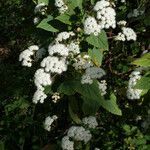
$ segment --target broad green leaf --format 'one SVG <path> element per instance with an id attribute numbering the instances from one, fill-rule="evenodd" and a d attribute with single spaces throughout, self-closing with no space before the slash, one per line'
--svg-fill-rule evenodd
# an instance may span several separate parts
<path id="1" fill-rule="evenodd" d="M 49 0 L 38 0 L 38 4 L 43 3 L 45 3 L 47 6 L 49 4 Z"/>
<path id="2" fill-rule="evenodd" d="M 150 87 L 150 77 L 143 77 L 139 80 L 138 80 L 136 85 L 135 86 L 136 89 L 148 89 L 149 91 Z"/>
<path id="3" fill-rule="evenodd" d="M 86 102 L 86 106 L 87 104 L 92 106 L 93 102 L 94 104 L 93 106 L 95 107 L 95 103 L 96 105 L 97 103 L 97 107 L 101 106 L 110 112 L 114 114 L 121 115 L 121 111 L 118 107 L 116 103 L 116 99 L 115 95 L 112 94 L 110 98 L 110 100 L 104 100 L 102 96 L 101 95 L 98 85 L 98 82 L 96 81 L 92 82 L 94 83 L 90 85 L 88 84 L 81 84 L 81 81 L 79 80 L 73 80 L 71 81 L 67 81 L 61 84 L 59 88 L 58 87 L 58 92 L 63 93 L 67 95 L 72 95 L 76 93 L 76 92 L 82 95 L 83 98 L 84 96 L 84 99 L 82 99 Z"/>
<path id="4" fill-rule="evenodd" d="M 148 54 L 144 54 L 141 58 L 139 58 L 132 62 L 134 64 L 139 66 L 150 67 L 150 53 L 146 53 Z"/>
<path id="5" fill-rule="evenodd" d="M 70 116 L 75 123 L 80 124 L 81 122 L 80 118 L 78 116 L 73 110 L 70 104 L 69 107 L 69 112 Z"/>
<path id="6" fill-rule="evenodd" d="M 76 93 L 76 89 L 75 91 L 77 84 L 75 80 L 72 81 L 66 81 L 61 84 L 58 89 L 59 94 L 60 93 L 63 93 L 67 95 L 72 95 Z"/>
<path id="7" fill-rule="evenodd" d="M 39 28 L 43 29 L 47 31 L 54 32 L 58 32 L 59 30 L 55 28 L 48 23 L 49 21 L 53 20 L 53 18 L 50 14 L 50 16 L 48 16 L 48 18 L 42 20 L 37 26 L 37 28 Z"/>
<path id="8" fill-rule="evenodd" d="M 102 30 L 100 34 L 97 36 L 93 35 L 93 34 L 87 37 L 86 40 L 90 45 L 94 45 L 93 46 L 98 48 L 102 50 L 103 51 L 109 50 L 108 49 L 108 41 L 107 37 L 106 32 Z"/>
<path id="9" fill-rule="evenodd" d="M 116 96 L 112 93 L 110 96 L 110 100 L 103 100 L 101 104 L 103 107 L 104 108 L 110 112 L 117 115 L 122 115 L 122 113 L 118 106 L 116 102 Z"/>
<path id="10" fill-rule="evenodd" d="M 101 50 L 97 48 L 92 48 L 94 49 L 90 49 L 88 52 L 88 53 L 90 56 L 93 62 L 99 67 L 100 67 L 102 62 L 103 54 Z"/>
<path id="11" fill-rule="evenodd" d="M 70 18 L 71 17 L 67 14 L 63 14 L 61 15 L 56 17 L 55 19 L 60 21 L 66 24 L 71 25 Z"/>
<path id="12" fill-rule="evenodd" d="M 100 108 L 100 104 L 99 103 L 95 101 L 91 101 L 91 99 L 89 99 L 86 97 L 82 97 L 83 101 L 82 108 L 84 114 L 87 115 L 95 115 L 99 108 Z"/>

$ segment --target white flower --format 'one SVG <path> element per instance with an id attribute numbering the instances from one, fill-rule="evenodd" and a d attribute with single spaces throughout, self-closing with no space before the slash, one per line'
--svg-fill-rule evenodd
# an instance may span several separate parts
<path id="1" fill-rule="evenodd" d="M 31 67 L 32 65 L 32 63 L 33 59 L 32 61 L 31 56 L 35 55 L 34 54 L 34 52 L 33 52 L 28 49 L 24 50 L 24 51 L 20 53 L 19 57 L 19 61 L 22 61 L 22 66 L 24 66 Z"/>
<path id="2" fill-rule="evenodd" d="M 35 14 L 42 11 L 42 9 L 47 5 L 45 3 L 41 3 L 37 5 L 36 6 L 34 10 L 34 12 Z"/>
<path id="3" fill-rule="evenodd" d="M 122 34 L 121 32 L 119 33 L 118 34 L 115 39 L 115 40 L 126 41 L 124 40 L 130 41 L 131 40 L 136 41 L 137 37 L 137 36 L 133 29 L 132 29 L 128 27 L 122 27 Z"/>
<path id="4" fill-rule="evenodd" d="M 47 97 L 47 96 L 43 91 L 38 89 L 34 94 L 33 99 L 33 103 L 37 104 L 38 102 L 43 103 L 44 101 Z"/>
<path id="5" fill-rule="evenodd" d="M 93 64 L 90 59 L 89 56 L 90 55 L 85 55 L 81 57 L 81 55 L 78 55 L 77 58 L 73 59 L 76 61 L 73 63 L 73 68 L 74 66 L 75 70 L 79 70 L 88 68 L 92 66 L 93 66 Z"/>
<path id="6" fill-rule="evenodd" d="M 93 83 L 93 79 L 99 79 L 103 76 L 105 75 L 105 71 L 103 69 L 96 67 L 88 67 L 85 71 L 85 72 L 82 77 L 81 82 L 83 84 L 92 84 Z"/>
<path id="7" fill-rule="evenodd" d="M 128 23 L 124 20 L 122 20 L 117 23 L 117 24 L 121 26 L 124 26 Z"/>
<path id="8" fill-rule="evenodd" d="M 60 14 L 64 14 L 68 9 L 68 6 L 67 5 L 63 5 L 63 6 L 59 8 L 59 10 Z"/>
<path id="9" fill-rule="evenodd" d="M 90 76 L 90 78 L 95 79 L 99 78 L 99 79 L 106 74 L 104 70 L 98 67 L 89 67 L 91 68 L 87 68 L 85 72 L 86 74 Z"/>
<path id="10" fill-rule="evenodd" d="M 68 136 L 64 136 L 62 139 L 61 146 L 63 150 L 74 150 L 74 142 L 69 140 L 69 137 Z"/>
<path id="11" fill-rule="evenodd" d="M 126 39 L 124 34 L 120 32 L 121 33 L 117 33 L 119 34 L 115 37 L 115 40 L 121 41 L 125 41 Z"/>
<path id="12" fill-rule="evenodd" d="M 77 126 L 73 126 L 71 127 L 70 127 L 67 133 L 68 136 L 72 138 L 75 136 L 76 129 L 79 128 Z"/>
<path id="13" fill-rule="evenodd" d="M 60 94 L 57 92 L 55 92 L 52 96 L 52 100 L 54 103 L 58 103 L 57 102 L 60 98 Z"/>
<path id="14" fill-rule="evenodd" d="M 74 32 L 62 32 L 58 34 L 55 40 L 57 43 L 62 42 L 64 40 L 66 40 L 70 38 L 70 37 L 75 35 Z"/>
<path id="15" fill-rule="evenodd" d="M 55 0 L 55 6 L 59 8 L 58 9 L 61 14 L 65 13 L 68 9 L 68 8 L 67 4 L 66 6 L 63 0 Z"/>
<path id="16" fill-rule="evenodd" d="M 87 125 L 89 128 L 95 129 L 98 125 L 96 118 L 93 116 L 88 116 L 90 117 L 86 117 L 82 119 L 83 124 Z"/>
<path id="17" fill-rule="evenodd" d="M 51 116 L 53 117 L 48 116 L 45 120 L 44 125 L 45 130 L 50 131 L 51 130 L 51 126 L 54 121 L 57 120 L 58 117 L 55 115 Z"/>
<path id="18" fill-rule="evenodd" d="M 79 54 L 80 53 L 80 49 L 79 44 L 75 43 L 76 42 L 72 42 L 68 45 L 67 46 L 69 50 L 69 52 L 72 52 L 74 54 Z"/>
<path id="19" fill-rule="evenodd" d="M 135 89 L 134 86 L 136 85 L 137 81 L 141 79 L 141 76 L 139 71 L 133 71 L 130 75 L 129 83 L 128 84 L 127 95 L 128 99 L 140 99 L 140 98 L 142 91 L 141 89 Z"/>
<path id="20" fill-rule="evenodd" d="M 86 130 L 84 127 L 80 126 L 71 126 L 73 127 L 69 127 L 71 128 L 69 129 L 67 134 L 69 138 L 70 136 L 72 138 L 76 141 L 84 141 L 86 144 L 89 140 L 90 142 L 90 140 L 92 137 L 92 136 L 89 130 Z"/>
<path id="21" fill-rule="evenodd" d="M 49 56 L 45 58 L 44 58 L 42 62 L 41 63 L 41 67 L 44 67 L 46 72 L 56 73 L 60 74 L 65 71 L 67 70 L 67 64 L 66 59 L 62 58 L 58 59 L 60 58 L 53 56 Z"/>
<path id="22" fill-rule="evenodd" d="M 55 0 L 55 6 L 58 7 L 62 7 L 64 5 L 64 1 L 62 0 Z"/>
<path id="23" fill-rule="evenodd" d="M 42 89 L 44 89 L 43 86 L 51 85 L 52 82 L 51 77 L 49 73 L 44 72 L 44 69 L 38 69 L 35 73 L 34 78 L 34 82 L 38 89 L 44 90 Z"/>
<path id="24" fill-rule="evenodd" d="M 52 55 L 57 54 L 61 56 L 68 56 L 69 50 L 64 44 L 57 44 L 53 45 L 52 46 L 50 45 L 48 49 L 49 55 L 54 56 Z"/>
<path id="25" fill-rule="evenodd" d="M 107 92 L 106 93 L 107 87 L 107 85 L 106 80 L 101 80 L 99 84 L 99 88 L 101 92 L 101 94 L 102 96 L 106 94 Z"/>
<path id="26" fill-rule="evenodd" d="M 115 11 L 111 6 L 110 2 L 105 0 L 100 0 L 102 1 L 98 1 L 94 7 L 94 12 L 95 10 L 97 12 L 97 16 L 96 16 L 98 20 L 98 23 L 101 29 L 105 28 L 107 29 L 111 27 L 114 28 L 116 28 L 116 13 Z"/>
<path id="27" fill-rule="evenodd" d="M 104 27 L 105 28 L 107 29 L 111 27 L 114 28 L 116 27 L 116 13 L 114 9 L 110 7 L 105 7 L 107 8 L 103 8 L 103 9 L 98 11 L 97 14 L 97 19 L 99 20 L 99 24 L 103 30 Z"/>
<path id="28" fill-rule="evenodd" d="M 92 84 L 93 83 L 93 79 L 91 79 L 91 77 L 89 75 L 85 74 L 83 76 L 82 74 L 81 83 L 84 84 Z"/>
<path id="29" fill-rule="evenodd" d="M 102 1 L 99 1 L 95 4 L 94 9 L 96 11 L 102 10 L 104 8 L 110 6 L 110 3 L 109 2 L 105 0 L 100 0 Z"/>
<path id="30" fill-rule="evenodd" d="M 24 66 L 31 67 L 32 65 L 32 61 L 34 60 L 30 57 L 34 55 L 37 50 L 38 52 L 39 47 L 37 45 L 33 45 L 29 47 L 27 47 L 29 48 L 20 53 L 19 57 L 19 61 L 22 61 L 22 65 Z"/>
<path id="31" fill-rule="evenodd" d="M 85 34 L 89 34 L 87 35 L 94 34 L 96 37 L 101 31 L 101 26 L 99 25 L 94 17 L 88 16 L 90 17 L 86 18 L 86 20 L 84 22 L 84 30 Z"/>
<path id="32" fill-rule="evenodd" d="M 40 18 L 39 17 L 35 17 L 33 21 L 33 22 L 35 25 L 39 23 L 40 22 Z"/>

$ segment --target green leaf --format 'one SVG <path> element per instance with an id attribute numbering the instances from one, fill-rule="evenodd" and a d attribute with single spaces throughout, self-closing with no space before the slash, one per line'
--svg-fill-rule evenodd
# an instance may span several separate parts
<path id="1" fill-rule="evenodd" d="M 116 103 L 116 98 L 114 94 L 111 95 L 110 100 L 104 100 L 102 96 L 101 95 L 99 88 L 98 83 L 96 80 L 92 83 L 94 84 L 81 84 L 81 81 L 79 80 L 73 80 L 71 81 L 66 81 L 60 85 L 59 89 L 58 87 L 58 92 L 63 93 L 67 95 L 72 95 L 76 93 L 76 92 L 82 95 L 83 99 L 85 102 L 86 103 L 82 105 L 90 105 L 95 108 L 95 106 L 96 104 L 98 109 L 101 106 L 110 112 L 117 115 L 121 115 L 121 111 L 118 107 Z"/>
<path id="2" fill-rule="evenodd" d="M 83 5 L 82 7 L 83 1 L 84 0 L 67 0 L 67 4 L 70 5 L 71 8 L 73 9 L 77 7 L 81 9 L 82 10 Z"/>
<path id="3" fill-rule="evenodd" d="M 69 107 L 69 113 L 72 119 L 75 123 L 80 124 L 81 122 L 80 118 L 78 116 L 73 110 L 70 104 Z"/>
<path id="4" fill-rule="evenodd" d="M 86 40 L 90 45 L 94 45 L 93 46 L 98 48 L 102 50 L 103 51 L 109 50 L 108 49 L 108 41 L 107 37 L 106 32 L 102 30 L 100 34 L 97 36 L 93 35 L 93 34 L 87 37 Z"/>
<path id="5" fill-rule="evenodd" d="M 122 115 L 122 113 L 118 106 L 116 102 L 116 96 L 112 93 L 110 96 L 110 100 L 102 101 L 102 105 L 103 107 L 104 108 L 110 112 L 117 115 Z"/>
<path id="6" fill-rule="evenodd" d="M 150 77 L 143 77 L 139 80 L 138 80 L 136 85 L 135 86 L 136 89 L 148 89 L 149 91 L 150 87 Z"/>
<path id="7" fill-rule="evenodd" d="M 91 48 L 88 52 L 88 53 L 90 56 L 93 62 L 99 67 L 100 67 L 102 62 L 103 54 L 101 50 L 96 48 L 93 48 L 91 51 Z"/>
<path id="8" fill-rule="evenodd" d="M 82 108 L 84 114 L 87 115 L 95 115 L 98 110 L 100 106 L 100 104 L 96 101 L 91 101 L 91 99 L 89 99 L 86 97 L 82 97 L 83 101 Z"/>
<path id="9" fill-rule="evenodd" d="M 70 16 L 66 14 L 65 14 L 58 16 L 54 19 L 61 21 L 61 22 L 66 24 L 71 25 L 70 18 Z"/>
<path id="10" fill-rule="evenodd" d="M 59 30 L 55 28 L 48 23 L 49 22 L 54 19 L 53 18 L 50 14 L 48 17 L 48 18 L 42 20 L 37 26 L 37 28 L 39 28 L 43 29 L 47 31 L 54 32 L 58 32 Z"/>
<path id="11" fill-rule="evenodd" d="M 38 4 L 43 3 L 45 3 L 47 6 L 49 4 L 49 0 L 38 0 Z"/>
<path id="12" fill-rule="evenodd" d="M 63 93 L 67 95 L 72 95 L 76 93 L 76 89 L 75 91 L 77 84 L 75 80 L 72 81 L 66 81 L 61 84 L 58 89 L 59 94 L 60 93 Z"/>
<path id="13" fill-rule="evenodd" d="M 132 62 L 132 64 L 138 65 L 139 66 L 150 67 L 150 53 L 146 53 L 148 54 L 144 54 L 141 58 L 139 58 Z"/>

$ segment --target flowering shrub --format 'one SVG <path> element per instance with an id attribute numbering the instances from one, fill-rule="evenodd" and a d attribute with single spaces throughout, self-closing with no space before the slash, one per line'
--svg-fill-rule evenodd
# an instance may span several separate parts
<path id="1" fill-rule="evenodd" d="M 34 125 L 32 144 L 31 149 L 39 149 L 47 144 L 44 149 L 82 150 L 117 149 L 133 149 L 139 147 L 145 150 L 150 147 L 148 143 L 150 139 L 149 135 L 143 135 L 139 129 L 135 129 L 135 136 L 142 135 L 141 139 L 127 137 L 132 135 L 132 130 L 125 120 L 131 117 L 132 107 L 130 103 L 135 103 L 138 107 L 145 104 L 150 91 L 150 54 L 147 49 L 141 50 L 144 42 L 145 48 L 148 44 L 148 38 L 146 41 L 138 38 L 144 35 L 150 25 L 145 15 L 147 2 L 141 1 L 139 7 L 130 12 L 134 3 L 126 1 L 106 0 L 56 0 L 52 1 L 46 0 L 32 0 L 35 3 L 33 23 L 40 33 L 47 36 L 36 35 L 34 44 L 28 46 L 19 54 L 19 60 L 24 67 L 23 74 L 27 81 L 25 87 L 30 89 L 24 94 L 24 98 L 5 106 L 5 110 L 9 116 L 17 107 L 26 112 L 19 119 L 24 116 L 31 116 L 21 125 L 23 129 L 28 131 L 26 136 L 19 140 L 19 148 L 23 149 L 27 147 L 26 138 L 32 136 L 30 132 L 33 128 L 29 129 L 28 126 Z M 134 122 L 138 122 L 142 118 L 139 112 L 133 118 Z M 145 130 L 150 121 L 145 121 L 142 125 Z M 139 140 L 145 140 L 142 144 L 137 145 Z M 145 27 L 141 28 L 143 16 Z M 135 17 L 140 21 L 137 26 Z M 124 131 L 117 138 L 120 130 Z M 125 135 L 120 142 L 118 138 Z M 126 119 L 126 113 L 129 111 L 128 117 Z M 25 76 L 28 70 L 30 75 Z M 113 139 L 116 142 L 108 142 Z M 28 97 L 30 102 L 25 101 Z M 146 106 L 146 111 L 150 108 Z M 145 116 L 147 119 L 147 111 Z M 112 127 L 117 131 L 113 131 Z M 125 121 L 122 122 L 120 118 Z"/>

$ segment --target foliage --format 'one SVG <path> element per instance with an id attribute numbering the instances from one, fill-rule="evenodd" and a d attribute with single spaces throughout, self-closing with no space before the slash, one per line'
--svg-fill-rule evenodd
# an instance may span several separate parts
<path id="1" fill-rule="evenodd" d="M 138 36 L 137 41 L 127 41 L 123 42 L 113 40 L 119 31 L 119 29 L 103 29 L 97 37 L 93 34 L 89 35 L 84 35 L 83 24 L 85 19 L 88 15 L 92 15 L 92 10 L 97 0 L 64 0 L 68 7 L 68 9 L 64 14 L 60 14 L 57 7 L 54 4 L 54 0 L 35 0 L 31 1 L 15 0 L 9 0 L 0 4 L 0 17 L 1 21 L 0 30 L 1 36 L 0 51 L 0 55 L 9 53 L 8 56 L 0 57 L 0 75 L 1 85 L 0 90 L 1 92 L 0 97 L 1 101 L 0 106 L 1 117 L 0 126 L 0 150 L 24 150 L 28 149 L 37 150 L 41 149 L 46 150 L 61 150 L 61 140 L 66 133 L 69 127 L 73 125 L 82 125 L 82 118 L 86 116 L 96 116 L 98 124 L 97 128 L 89 131 L 93 134 L 92 140 L 86 144 L 79 142 L 75 143 L 77 150 L 94 150 L 95 147 L 105 150 L 146 150 L 150 149 L 150 142 L 149 127 L 150 123 L 149 116 L 150 105 L 149 101 L 150 93 L 150 60 L 149 45 L 150 41 L 149 36 L 150 32 L 149 11 L 149 2 L 145 0 L 135 1 L 126 1 L 126 3 L 116 2 L 117 21 L 127 19 L 128 26 L 133 27 Z M 80 41 L 81 57 L 88 54 L 95 67 L 105 68 L 106 75 L 99 79 L 94 79 L 92 84 L 82 84 L 81 80 L 84 70 L 77 71 L 70 65 L 67 71 L 59 75 L 55 74 L 53 77 L 53 84 L 46 86 L 44 91 L 47 97 L 43 104 L 33 104 L 32 100 L 35 89 L 33 75 L 40 65 L 41 60 L 34 60 L 32 68 L 22 67 L 18 61 L 19 53 L 31 45 L 35 44 L 42 48 L 46 49 L 54 40 L 58 33 L 65 31 L 72 31 L 76 34 L 75 38 L 70 39 Z M 134 88 L 142 90 L 141 98 L 137 100 L 130 100 L 126 97 L 126 93 L 130 73 L 137 68 L 141 71 L 142 77 L 137 82 Z M 43 123 L 46 117 L 56 114 L 59 118 L 53 126 L 51 131 L 49 132 L 44 129 Z M 142 15 L 136 17 L 128 18 L 128 14 L 137 8 L 145 11 Z M 99 84 L 101 80 L 107 80 L 107 94 L 103 95 L 99 88 Z M 35 15 L 34 8 L 41 3 L 45 3 L 44 14 L 39 12 Z M 57 91 L 60 95 L 60 99 L 56 104 L 52 102 L 52 97 Z M 36 25 L 33 21 L 35 17 L 39 17 L 39 21 Z M 69 58 L 70 63 L 73 63 L 72 58 Z M 7 14 L 9 11 L 12 15 Z M 5 52 L 8 48 L 10 51 Z"/>

